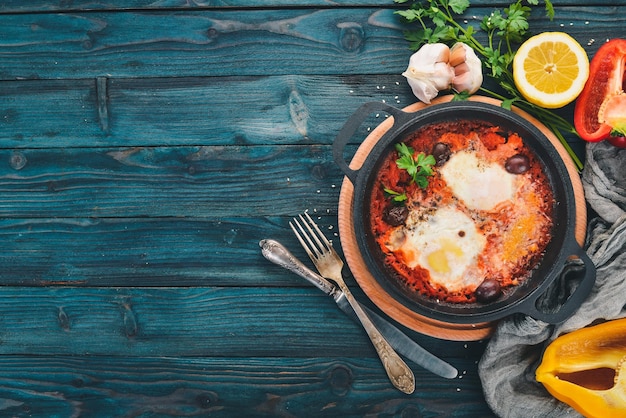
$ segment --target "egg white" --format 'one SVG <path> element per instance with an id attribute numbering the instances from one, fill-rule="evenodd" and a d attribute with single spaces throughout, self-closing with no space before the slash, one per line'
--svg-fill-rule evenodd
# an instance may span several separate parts
<path id="1" fill-rule="evenodd" d="M 501 164 L 492 163 L 478 157 L 476 153 L 471 151 L 461 151 L 452 155 L 441 169 L 441 173 L 444 180 L 458 199 L 462 200 L 469 209 L 488 211 L 492 210 L 499 204 L 513 198 L 515 191 L 515 176 L 504 169 Z"/>

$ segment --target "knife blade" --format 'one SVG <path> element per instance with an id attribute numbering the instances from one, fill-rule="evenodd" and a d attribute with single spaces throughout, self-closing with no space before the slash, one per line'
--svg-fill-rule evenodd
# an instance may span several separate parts
<path id="1" fill-rule="evenodd" d="M 450 379 L 458 377 L 458 371 L 453 366 L 426 350 L 389 322 L 364 305 L 360 304 L 372 321 L 394 349 L 398 352 L 422 367 L 439 376 Z M 358 321 L 356 315 L 346 299 L 344 294 L 336 285 L 307 267 L 279 242 L 271 239 L 264 239 L 259 242 L 264 257 L 270 261 L 299 275 L 333 298 L 341 310 L 354 320 Z"/>

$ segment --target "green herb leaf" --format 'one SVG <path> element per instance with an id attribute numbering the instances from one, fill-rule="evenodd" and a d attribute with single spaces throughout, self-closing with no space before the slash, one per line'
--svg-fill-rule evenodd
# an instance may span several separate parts
<path id="1" fill-rule="evenodd" d="M 396 145 L 395 143 L 395 148 L 398 153 L 400 157 L 409 157 L 412 161 L 413 157 L 414 151 L 411 147 L 409 147 L 404 143 L 397 143 Z"/>
<path id="2" fill-rule="evenodd" d="M 511 110 L 512 104 L 517 100 L 519 99 L 515 98 L 511 98 L 509 99 L 503 100 L 501 104 L 501 107 L 507 109 L 507 110 Z"/>
<path id="3" fill-rule="evenodd" d="M 523 37 L 526 33 L 529 27 L 528 21 L 527 19 L 530 14 L 530 8 L 522 5 L 518 2 L 510 5 L 510 7 L 504 9 L 507 18 L 503 21 L 504 24 L 498 34 L 509 41 L 521 42 L 523 41 Z"/>
<path id="4" fill-rule="evenodd" d="M 404 143 L 397 143 L 395 146 L 399 157 L 396 161 L 397 167 L 406 171 L 411 177 L 412 181 L 416 183 L 420 187 L 425 189 L 428 185 L 428 181 L 427 177 L 433 174 L 432 166 L 436 164 L 435 158 L 431 155 L 426 156 L 424 153 L 420 153 L 415 157 L 415 151 Z"/>
<path id="5" fill-rule="evenodd" d="M 471 95 L 468 91 L 465 91 L 461 92 L 454 92 L 452 100 L 453 102 L 466 101 L 468 100 Z"/>
<path id="6" fill-rule="evenodd" d="M 450 0 L 449 3 L 450 8 L 457 14 L 461 14 L 465 12 L 465 10 L 469 7 L 470 3 L 469 0 Z"/>
<path id="7" fill-rule="evenodd" d="M 435 165 L 436 161 L 432 155 L 427 156 L 423 153 L 419 153 L 416 164 L 420 168 L 419 172 L 425 175 L 429 176 L 433 174 L 432 166 Z"/>
<path id="8" fill-rule="evenodd" d="M 425 189 L 428 185 L 428 180 L 423 176 L 418 176 L 420 177 L 416 177 L 415 180 L 416 183 L 420 188 Z"/>
<path id="9" fill-rule="evenodd" d="M 547 17 L 552 21 L 555 15 L 555 11 L 552 2 L 549 0 L 545 0 L 545 8 Z"/>
<path id="10" fill-rule="evenodd" d="M 424 15 L 423 10 L 415 9 L 407 9 L 409 10 L 401 11 L 396 11 L 395 13 L 401 16 L 409 22 L 412 22 L 421 19 L 423 15 Z"/>
<path id="11" fill-rule="evenodd" d="M 438 9 L 434 9 L 432 14 L 430 17 L 435 25 L 439 28 L 443 28 L 447 25 L 446 16 Z"/>
<path id="12" fill-rule="evenodd" d="M 401 203 L 405 202 L 408 198 L 406 194 L 407 193 L 400 193 L 393 190 L 385 187 L 383 185 L 384 194 L 385 192 L 386 196 L 391 198 L 394 203 Z"/>

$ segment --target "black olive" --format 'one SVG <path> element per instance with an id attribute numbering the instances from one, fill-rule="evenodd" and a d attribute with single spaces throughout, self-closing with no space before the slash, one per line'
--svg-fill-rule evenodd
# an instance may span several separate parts
<path id="1" fill-rule="evenodd" d="M 385 210 L 383 216 L 383 220 L 388 224 L 392 226 L 398 226 L 403 225 L 409 214 L 409 209 L 405 206 L 391 206 Z"/>
<path id="2" fill-rule="evenodd" d="M 435 159 L 437 167 L 442 165 L 450 159 L 451 151 L 449 145 L 441 142 L 439 142 L 434 145 L 432 150 L 432 154 Z"/>
<path id="3" fill-rule="evenodd" d="M 475 292 L 476 297 L 479 302 L 486 303 L 493 301 L 499 297 L 502 293 L 502 290 L 500 284 L 497 280 L 491 279 L 485 279 L 478 287 Z"/>
<path id="4" fill-rule="evenodd" d="M 530 167 L 530 162 L 527 156 L 521 154 L 517 154 L 507 159 L 505 163 L 505 168 L 509 173 L 514 174 L 521 174 L 527 171 Z"/>

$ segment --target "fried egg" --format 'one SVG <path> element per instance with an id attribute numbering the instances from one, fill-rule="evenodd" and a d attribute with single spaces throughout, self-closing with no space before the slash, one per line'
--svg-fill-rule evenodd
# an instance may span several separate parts
<path id="1" fill-rule="evenodd" d="M 408 267 L 413 268 L 420 266 L 429 271 L 431 283 L 441 286 L 452 292 L 469 287 L 476 288 L 485 278 L 479 275 L 475 267 L 476 259 L 486 246 L 486 239 L 480 232 L 471 218 L 461 211 L 451 206 L 445 206 L 435 209 L 433 213 L 419 214 L 413 211 L 405 226 L 397 229 L 393 235 L 388 246 L 391 250 L 401 255 Z"/>
<path id="2" fill-rule="evenodd" d="M 441 169 L 441 173 L 444 180 L 458 199 L 462 200 L 469 209 L 488 211 L 492 210 L 500 203 L 511 200 L 515 193 L 515 176 L 504 169 L 501 164 L 489 162 L 481 158 L 474 152 L 465 150 L 453 154 Z"/>

